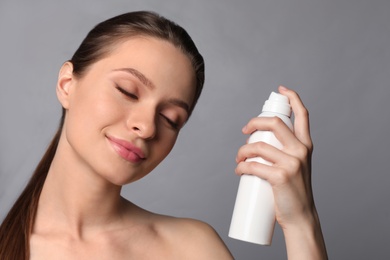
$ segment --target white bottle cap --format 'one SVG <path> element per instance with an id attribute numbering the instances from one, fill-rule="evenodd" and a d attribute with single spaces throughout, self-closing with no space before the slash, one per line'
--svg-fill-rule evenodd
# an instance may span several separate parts
<path id="1" fill-rule="evenodd" d="M 279 113 L 284 115 L 290 117 L 292 112 L 288 97 L 274 92 L 273 91 L 270 95 L 268 100 L 266 100 L 263 106 L 262 111 L 265 112 L 270 112 Z"/>

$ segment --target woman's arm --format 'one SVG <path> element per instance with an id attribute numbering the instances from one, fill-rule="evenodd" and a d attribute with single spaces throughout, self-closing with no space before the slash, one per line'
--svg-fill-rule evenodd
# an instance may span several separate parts
<path id="1" fill-rule="evenodd" d="M 284 233 L 286 243 L 288 259 L 327 259 L 327 254 L 318 216 L 314 203 L 311 182 L 311 158 L 313 147 L 310 132 L 308 112 L 299 97 L 295 92 L 284 87 L 279 87 L 280 93 L 288 97 L 295 116 L 294 129 L 293 133 L 278 117 L 270 118 L 258 117 L 251 120 L 243 129 L 243 134 L 250 134 L 257 130 L 272 131 L 283 146 L 282 151 L 263 142 L 248 144 L 241 147 L 238 152 L 236 173 L 240 175 L 244 173 L 250 173 L 268 181 L 272 186 L 275 199 L 276 218 Z M 254 162 L 246 162 L 245 158 L 261 156 L 274 164 L 270 166 Z"/>

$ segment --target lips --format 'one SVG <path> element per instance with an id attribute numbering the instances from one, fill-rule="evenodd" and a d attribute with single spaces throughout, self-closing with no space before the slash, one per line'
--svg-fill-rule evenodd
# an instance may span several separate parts
<path id="1" fill-rule="evenodd" d="M 138 163 L 146 159 L 146 158 L 142 150 L 138 147 L 133 144 L 132 143 L 122 139 L 114 138 L 116 137 L 107 136 L 107 138 L 114 149 L 118 154 L 121 157 L 127 161 L 134 163 Z"/>

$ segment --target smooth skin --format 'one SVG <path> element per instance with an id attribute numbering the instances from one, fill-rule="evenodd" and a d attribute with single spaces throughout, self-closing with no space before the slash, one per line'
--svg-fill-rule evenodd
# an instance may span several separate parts
<path id="1" fill-rule="evenodd" d="M 217 233 L 208 224 L 195 220 L 170 217 L 149 212 L 133 204 L 120 196 L 121 187 L 145 176 L 169 154 L 182 127 L 188 119 L 188 109 L 193 101 L 195 82 L 194 71 L 187 57 L 178 49 L 168 42 L 150 37 L 135 37 L 118 43 L 110 54 L 92 65 L 81 78 L 74 77 L 72 64 L 68 62 L 63 65 L 59 74 L 57 86 L 57 96 L 66 113 L 64 126 L 57 150 L 42 191 L 30 241 L 31 259 L 229 259 L 233 258 Z M 290 132 L 276 119 L 265 120 L 257 118 L 250 121 L 243 131 L 246 135 L 257 130 L 272 130 L 285 146 L 282 152 L 264 144 L 245 145 L 238 151 L 236 173 L 248 172 L 268 180 L 273 186 L 277 208 L 277 219 L 284 230 L 289 259 L 325 259 L 326 253 L 312 196 L 310 180 L 310 160 L 312 148 L 307 113 L 298 96 L 291 90 L 280 88 L 280 92 L 289 97 L 296 117 L 294 133 Z M 244 162 L 246 157 L 261 156 L 275 163 L 271 168 Z M 136 149 L 123 155 L 124 147 L 111 141 L 120 139 Z"/>
<path id="2" fill-rule="evenodd" d="M 186 259 L 230 259 L 231 255 L 215 231 L 208 225 L 199 221 L 188 219 L 181 219 L 155 214 L 140 208 L 120 196 L 121 187 L 145 176 L 165 158 L 172 148 L 181 128 L 188 119 L 188 109 L 193 101 L 195 82 L 195 75 L 189 60 L 182 52 L 168 42 L 148 37 L 136 37 L 118 44 L 109 55 L 91 66 L 82 78 L 74 77 L 72 64 L 68 62 L 61 67 L 56 90 L 59 101 L 66 111 L 66 118 L 56 154 L 52 163 L 39 200 L 38 208 L 30 242 L 31 252 L 31 259 Z M 142 152 L 141 160 L 139 155 L 133 153 L 130 160 L 125 159 L 117 150 L 118 146 L 110 142 L 112 138 L 125 141 Z"/>

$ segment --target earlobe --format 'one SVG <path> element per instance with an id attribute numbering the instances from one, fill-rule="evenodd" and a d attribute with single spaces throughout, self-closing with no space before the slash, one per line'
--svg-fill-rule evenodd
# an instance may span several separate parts
<path id="1" fill-rule="evenodd" d="M 74 83 L 73 69 L 73 65 L 72 63 L 68 61 L 63 64 L 59 72 L 59 74 L 56 89 L 57 97 L 59 101 L 64 109 L 68 109 L 69 107 L 69 100 L 72 88 L 72 86 Z"/>

